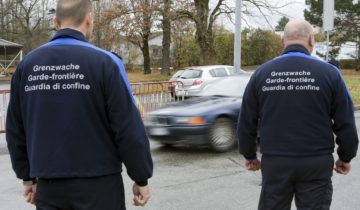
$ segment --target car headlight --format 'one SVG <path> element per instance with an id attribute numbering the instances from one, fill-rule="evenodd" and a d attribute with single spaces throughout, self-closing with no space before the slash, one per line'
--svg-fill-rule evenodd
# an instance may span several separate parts
<path id="1" fill-rule="evenodd" d="M 174 119 L 174 123 L 177 124 L 187 124 L 187 123 L 189 119 L 189 117 L 175 117 Z"/>
<path id="2" fill-rule="evenodd" d="M 196 117 L 178 117 L 174 118 L 174 119 L 175 124 L 179 124 L 196 125 L 202 125 L 206 124 L 205 118 L 200 116 Z"/>

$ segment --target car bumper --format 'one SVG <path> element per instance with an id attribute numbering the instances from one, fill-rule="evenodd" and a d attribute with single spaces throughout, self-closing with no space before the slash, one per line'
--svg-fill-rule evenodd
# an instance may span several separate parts
<path id="1" fill-rule="evenodd" d="M 209 130 L 209 125 L 203 125 L 201 126 L 146 126 L 146 131 L 150 139 L 156 141 L 166 144 L 180 144 L 197 145 L 201 145 L 209 143 L 206 138 Z"/>
<path id="2" fill-rule="evenodd" d="M 175 95 L 179 97 L 185 97 L 196 96 L 203 90 L 200 88 L 193 89 L 189 88 L 190 89 L 180 90 L 175 89 Z"/>

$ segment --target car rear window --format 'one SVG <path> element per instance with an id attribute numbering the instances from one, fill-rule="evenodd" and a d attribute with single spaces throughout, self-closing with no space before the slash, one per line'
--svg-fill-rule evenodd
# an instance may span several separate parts
<path id="1" fill-rule="evenodd" d="M 181 78 L 189 79 L 196 78 L 200 78 L 202 74 L 202 71 L 201 70 L 189 69 L 187 70 L 186 70 L 181 74 Z"/>

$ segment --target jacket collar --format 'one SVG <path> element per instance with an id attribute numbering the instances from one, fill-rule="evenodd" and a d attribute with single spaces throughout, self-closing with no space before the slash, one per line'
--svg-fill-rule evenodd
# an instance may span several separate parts
<path id="1" fill-rule="evenodd" d="M 303 46 L 298 44 L 295 44 L 287 46 L 283 52 L 283 54 L 286 54 L 292 52 L 298 52 L 303 53 L 307 55 L 310 55 L 309 51 Z"/>
<path id="2" fill-rule="evenodd" d="M 56 33 L 52 39 L 51 41 L 61 38 L 73 38 L 81 41 L 88 42 L 88 41 L 83 34 L 79 31 L 73 29 L 67 28 L 57 31 Z"/>

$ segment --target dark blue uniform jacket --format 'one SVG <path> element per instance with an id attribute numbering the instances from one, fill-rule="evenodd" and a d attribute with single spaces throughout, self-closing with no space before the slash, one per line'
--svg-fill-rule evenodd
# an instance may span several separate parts
<path id="1" fill-rule="evenodd" d="M 57 32 L 51 41 L 28 54 L 24 60 L 19 64 L 11 82 L 11 97 L 8 111 L 6 129 L 6 137 L 13 166 L 18 178 L 26 180 L 33 178 L 59 178 L 92 177 L 107 175 L 121 172 L 122 162 L 126 166 L 129 176 L 138 183 L 146 182 L 152 175 L 153 166 L 148 141 L 140 115 L 133 99 L 122 62 L 118 57 L 111 53 L 98 48 L 88 43 L 82 33 L 71 29 L 64 29 Z"/>
<path id="2" fill-rule="evenodd" d="M 262 153 L 268 155 L 293 156 L 312 156 L 329 154 L 333 153 L 335 144 L 334 137 L 335 132 L 338 148 L 338 154 L 341 160 L 348 162 L 356 155 L 358 144 L 358 138 L 355 123 L 353 106 L 351 98 L 338 68 L 332 65 L 310 56 L 308 51 L 300 45 L 291 45 L 285 49 L 284 54 L 262 65 L 253 75 L 245 91 L 237 129 L 240 153 L 248 159 L 256 158 L 256 140 L 258 128 L 260 132 L 260 148 Z"/>

